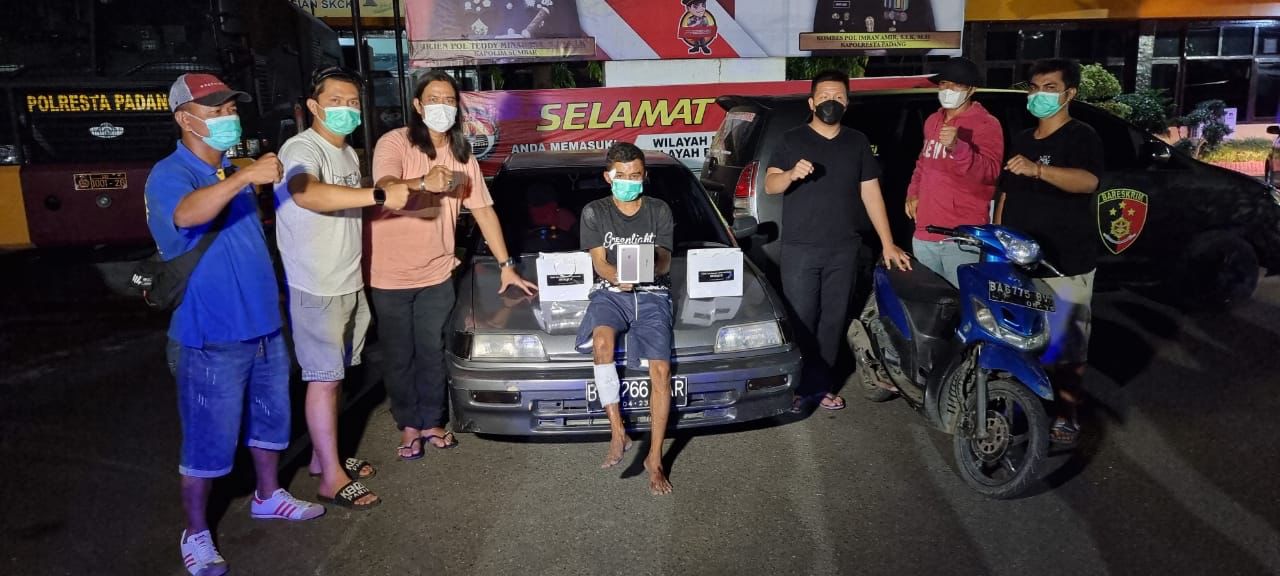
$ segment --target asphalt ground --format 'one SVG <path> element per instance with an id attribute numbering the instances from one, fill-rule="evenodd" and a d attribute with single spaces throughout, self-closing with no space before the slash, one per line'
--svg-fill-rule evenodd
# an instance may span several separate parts
<path id="1" fill-rule="evenodd" d="M 221 551 L 237 574 L 1021 574 L 1280 574 L 1280 499 L 1276 439 L 1280 434 L 1280 279 L 1267 279 L 1253 300 L 1228 313 L 1187 315 L 1124 291 L 1097 297 L 1085 437 L 1078 451 L 1056 455 L 1033 493 L 1013 501 L 990 501 L 968 490 L 954 471 L 949 438 L 928 428 L 902 401 L 871 405 L 850 392 L 847 410 L 673 437 L 666 447 L 674 495 L 651 497 L 640 461 L 647 447 L 643 434 L 619 471 L 598 469 L 607 445 L 600 439 L 541 441 L 460 435 L 461 446 L 408 463 L 395 461 L 396 434 L 377 375 L 378 349 L 370 348 L 367 373 L 347 387 L 348 405 L 342 421 L 346 449 L 377 464 L 378 476 L 367 483 L 385 502 L 368 513 L 331 508 L 320 520 L 297 524 L 249 519 L 250 468 L 243 458 L 235 474 L 217 484 L 212 512 Z M 0 511 L 0 574 L 184 574 L 177 545 L 182 526 L 176 469 L 179 439 L 175 392 L 163 360 L 165 320 L 104 289 L 93 268 L 52 257 L 0 258 L 5 284 L 0 301 Z M 286 455 L 282 478 L 295 495 L 313 496 L 317 482 L 307 476 L 301 412 L 294 412 L 298 439 Z"/>

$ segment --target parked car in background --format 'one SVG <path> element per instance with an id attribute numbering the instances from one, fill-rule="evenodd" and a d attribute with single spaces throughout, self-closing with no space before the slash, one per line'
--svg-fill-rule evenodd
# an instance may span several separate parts
<path id="1" fill-rule="evenodd" d="M 1248 298 L 1255 289 L 1262 265 L 1271 274 L 1280 272 L 1280 204 L 1275 189 L 1252 178 L 1196 160 L 1102 109 L 1080 102 L 1072 102 L 1071 116 L 1092 126 L 1104 142 L 1106 163 L 1097 197 L 1100 287 L 1132 286 L 1156 287 L 1188 304 L 1217 306 Z M 713 141 L 701 178 L 729 219 L 748 215 L 759 221 L 758 234 L 742 243 L 765 271 L 776 275 L 782 229 L 782 197 L 764 193 L 764 173 L 782 132 L 808 121 L 807 95 L 769 97 L 722 96 L 717 102 L 728 112 Z M 897 243 L 908 246 L 913 227 L 901 208 L 923 140 L 924 120 L 939 108 L 935 90 L 853 91 L 843 124 L 867 134 L 883 169 L 881 183 Z M 1025 92 L 1006 90 L 981 90 L 975 97 L 1003 124 L 1007 141 L 1020 131 L 1033 126 L 1034 118 L 1025 111 Z M 875 243 L 874 233 L 862 237 Z"/>
<path id="2" fill-rule="evenodd" d="M 672 208 L 676 249 L 671 270 L 674 336 L 673 372 L 674 390 L 672 424 L 678 429 L 749 421 L 782 414 L 790 408 L 794 388 L 799 382 L 801 355 L 791 336 L 781 300 L 750 261 L 744 263 L 743 296 L 696 300 L 687 296 L 685 252 L 691 248 L 735 246 L 734 233 L 716 211 L 695 176 L 679 161 L 665 154 L 648 153 L 645 195 L 662 199 Z M 499 268 L 478 233 L 462 240 L 468 254 L 458 285 L 458 300 L 449 329 L 452 333 L 448 361 L 454 422 L 460 431 L 505 435 L 551 435 L 609 431 L 605 411 L 589 406 L 586 389 L 593 376 L 593 358 L 574 349 L 574 341 L 588 302 L 547 302 L 510 293 L 498 295 Z M 522 275 L 536 279 L 538 253 L 579 251 L 578 217 L 585 204 L 612 194 L 602 175 L 606 157 L 602 151 L 525 153 L 512 156 L 495 177 L 490 188 L 510 253 L 520 255 Z M 650 418 L 643 408 L 627 416 L 629 426 L 646 427 Z M 626 369 L 623 384 L 648 380 L 648 372 Z M 749 235 L 755 231 L 749 217 L 738 220 L 736 234 Z M 618 364 L 625 367 L 625 338 L 619 338 Z"/>

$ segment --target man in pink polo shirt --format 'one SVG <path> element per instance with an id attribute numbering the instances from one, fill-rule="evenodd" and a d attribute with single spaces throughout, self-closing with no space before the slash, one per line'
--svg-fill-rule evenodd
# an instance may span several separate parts
<path id="1" fill-rule="evenodd" d="M 949 60 L 931 80 L 937 84 L 941 108 L 926 120 L 924 128 L 924 143 L 907 193 L 906 214 L 917 223 L 913 243 L 914 256 L 918 261 L 957 286 L 957 266 L 977 262 L 980 253 L 974 248 L 943 241 L 944 237 L 926 232 L 928 225 L 947 227 L 989 224 L 996 182 L 1002 167 L 1004 142 L 1001 124 L 982 105 L 972 99 L 979 81 L 979 71 L 973 61 L 958 57 Z"/>

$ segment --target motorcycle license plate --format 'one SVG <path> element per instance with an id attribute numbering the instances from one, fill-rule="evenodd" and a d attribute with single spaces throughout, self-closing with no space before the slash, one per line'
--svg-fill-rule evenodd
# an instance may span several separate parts
<path id="1" fill-rule="evenodd" d="M 1017 287 L 999 282 L 988 281 L 988 296 L 993 301 L 1027 308 L 1047 312 L 1054 312 L 1056 307 L 1053 295 Z"/>
<path id="2" fill-rule="evenodd" d="M 635 379 L 622 379 L 621 384 L 620 408 L 625 411 L 634 410 L 648 410 L 651 405 L 652 392 L 650 378 L 637 378 Z M 671 380 L 671 391 L 672 405 L 683 408 L 688 402 L 688 385 L 687 378 L 674 376 Z M 594 382 L 588 382 L 586 386 L 586 394 L 589 410 L 593 412 L 604 411 Z"/>

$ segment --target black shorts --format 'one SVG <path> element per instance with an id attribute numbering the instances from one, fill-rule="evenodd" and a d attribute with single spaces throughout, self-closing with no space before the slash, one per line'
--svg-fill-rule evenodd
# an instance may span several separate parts
<path id="1" fill-rule="evenodd" d="M 669 361 L 672 354 L 672 307 L 669 293 L 665 291 L 652 291 L 614 292 L 604 288 L 590 293 L 590 301 L 577 335 L 576 347 L 580 352 L 589 353 L 592 347 L 592 337 L 595 327 L 606 326 L 612 328 L 619 334 L 626 334 L 626 358 L 630 367 L 638 369 L 640 360 L 658 360 Z"/>

